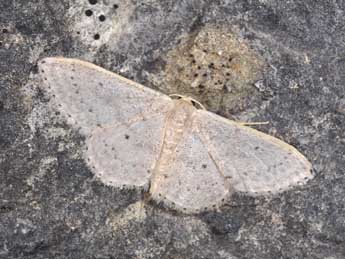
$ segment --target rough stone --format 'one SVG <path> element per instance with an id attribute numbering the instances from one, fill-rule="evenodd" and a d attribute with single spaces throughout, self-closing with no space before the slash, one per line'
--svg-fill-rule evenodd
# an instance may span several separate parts
<path id="1" fill-rule="evenodd" d="M 266 258 L 345 258 L 345 167 L 344 72 L 345 5 L 343 1 L 204 0 L 158 1 L 66 0 L 56 1 L 50 0 L 24 1 L 1 1 L 0 20 L 0 258 Z M 80 156 L 84 139 L 68 127 L 55 111 L 48 111 L 45 104 L 49 101 L 36 82 L 37 60 L 48 56 L 61 56 L 78 58 L 93 62 L 145 85 L 168 93 L 174 89 L 176 80 L 181 80 L 184 92 L 202 101 L 211 109 L 227 117 L 245 121 L 270 121 L 258 129 L 280 138 L 296 147 L 308 157 L 315 169 L 315 178 L 308 184 L 274 196 L 251 198 L 236 193 L 231 202 L 218 211 L 186 216 L 147 202 L 144 193 L 110 188 L 97 181 Z M 238 65 L 247 76 L 230 78 L 225 91 L 215 88 L 212 80 L 205 81 L 206 95 L 193 90 L 194 78 L 186 79 L 185 74 L 176 72 L 179 66 L 194 72 L 194 66 L 183 66 L 190 57 L 184 53 L 196 55 L 196 62 L 206 62 L 202 71 L 212 75 L 206 63 L 222 61 L 214 54 L 204 59 L 194 43 L 197 38 L 210 51 L 222 42 L 202 40 L 205 31 L 216 37 L 225 31 L 227 46 L 242 46 L 243 51 L 238 51 Z M 231 94 L 231 89 L 245 89 L 244 99 Z M 227 72 L 217 67 L 217 78 Z M 86 10 L 91 10 L 92 14 L 88 17 Z"/>

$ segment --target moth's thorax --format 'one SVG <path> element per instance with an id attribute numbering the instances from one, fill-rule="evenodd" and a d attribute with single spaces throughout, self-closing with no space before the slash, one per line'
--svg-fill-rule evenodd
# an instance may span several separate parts
<path id="1" fill-rule="evenodd" d="M 174 152 L 185 131 L 189 128 L 192 122 L 193 113 L 197 110 L 192 104 L 192 103 L 184 99 L 180 99 L 173 102 L 176 104 L 174 106 L 167 117 L 165 135 L 163 145 L 163 153 L 165 152 L 169 153 Z"/>
<path id="2" fill-rule="evenodd" d="M 187 99 L 180 99 L 178 100 L 174 100 L 174 107 L 171 111 L 168 119 L 172 125 L 170 126 L 175 126 L 180 127 L 185 126 L 186 123 L 190 122 L 190 120 L 192 116 L 196 109 L 191 102 Z"/>

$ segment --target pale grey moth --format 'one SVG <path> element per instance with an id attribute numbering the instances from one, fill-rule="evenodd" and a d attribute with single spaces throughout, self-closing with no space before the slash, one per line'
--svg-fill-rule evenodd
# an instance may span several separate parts
<path id="1" fill-rule="evenodd" d="M 191 98 L 174 99 L 89 63 L 74 59 L 58 58 L 47 58 L 39 62 L 39 68 L 44 88 L 52 97 L 52 102 L 66 117 L 68 122 L 86 136 L 84 155 L 91 169 L 102 182 L 115 187 L 140 188 L 147 190 L 153 199 L 168 206 L 188 213 L 192 213 L 217 207 L 224 203 L 233 191 L 241 192 L 251 195 L 257 195 L 282 191 L 297 184 L 301 184 L 312 178 L 311 165 L 303 155 L 293 147 L 280 140 L 202 109 L 196 109 Z"/>

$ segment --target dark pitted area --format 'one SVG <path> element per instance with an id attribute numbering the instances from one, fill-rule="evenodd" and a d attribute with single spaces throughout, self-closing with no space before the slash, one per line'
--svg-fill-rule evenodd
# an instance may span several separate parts
<path id="1" fill-rule="evenodd" d="M 0 25 L 0 258 L 12 259 L 79 258 L 107 259 L 118 258 L 224 258 L 345 259 L 345 68 L 344 47 L 345 7 L 342 1 L 210 0 L 173 1 L 54 0 L 21 1 L 1 1 Z M 67 125 L 61 114 L 48 108 L 49 99 L 37 78 L 37 61 L 48 56 L 72 57 L 89 61 L 157 90 L 167 93 L 178 88 L 199 100 L 208 108 L 228 118 L 243 121 L 270 121 L 267 125 L 256 126 L 259 130 L 273 135 L 296 147 L 313 163 L 315 177 L 306 184 L 278 194 L 254 197 L 250 197 L 237 193 L 219 210 L 187 216 L 149 201 L 146 192 L 104 186 L 92 173 L 83 157 L 84 137 Z M 223 44 L 226 54 L 214 52 L 214 48 Z M 188 89 L 189 82 L 196 84 Z"/>

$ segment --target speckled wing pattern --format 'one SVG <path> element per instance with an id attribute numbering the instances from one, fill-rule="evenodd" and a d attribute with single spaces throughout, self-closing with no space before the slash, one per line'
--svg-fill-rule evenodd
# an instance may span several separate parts
<path id="1" fill-rule="evenodd" d="M 86 137 L 86 147 L 85 156 L 89 165 L 100 179 L 105 183 L 119 187 L 131 187 L 135 186 L 142 187 L 148 186 L 151 171 L 158 157 L 162 138 L 165 116 L 172 104 L 171 98 L 89 63 L 73 59 L 59 58 L 46 58 L 39 63 L 40 71 L 48 92 L 53 96 L 52 101 L 62 114 L 66 115 L 70 124 L 78 128 Z"/>
<path id="2" fill-rule="evenodd" d="M 176 147 L 176 156 L 173 163 L 167 169 L 164 173 L 165 177 L 161 177 L 156 183 L 154 177 L 151 190 L 150 191 L 155 200 L 161 200 L 163 196 L 163 201 L 171 206 L 183 211 L 189 211 L 196 212 L 209 209 L 213 207 L 217 207 L 225 201 L 232 194 L 233 190 L 230 183 L 218 169 L 209 153 L 207 148 L 200 137 L 196 128 L 192 127 L 187 129 L 182 139 Z"/>
<path id="3" fill-rule="evenodd" d="M 154 185 L 149 192 L 156 201 L 162 201 L 172 207 L 187 212 L 196 212 L 218 206 L 224 202 L 234 190 L 252 195 L 281 191 L 312 178 L 310 163 L 301 153 L 291 146 L 273 137 L 206 111 L 196 109 L 191 112 L 191 121 L 182 125 L 186 126 L 174 148 L 173 158 L 160 161 L 163 151 L 166 129 L 172 110 L 176 109 L 176 100 L 89 63 L 73 59 L 57 58 L 46 58 L 39 63 L 40 73 L 47 91 L 52 97 L 52 102 L 63 114 L 67 115 L 67 121 L 85 135 L 86 149 L 84 155 L 93 171 L 104 183 L 118 187 L 135 187 L 149 188 L 150 183 Z M 156 169 L 165 162 L 170 165 Z"/>
<path id="4" fill-rule="evenodd" d="M 273 193 L 285 190 L 295 185 L 302 184 L 313 177 L 311 171 L 311 165 L 307 159 L 295 148 L 278 139 L 250 128 L 207 111 L 202 110 L 198 110 L 196 114 L 196 123 L 198 126 L 200 136 L 208 150 L 219 170 L 231 183 L 235 191 L 243 192 L 252 195 L 263 194 L 272 192 Z"/>

